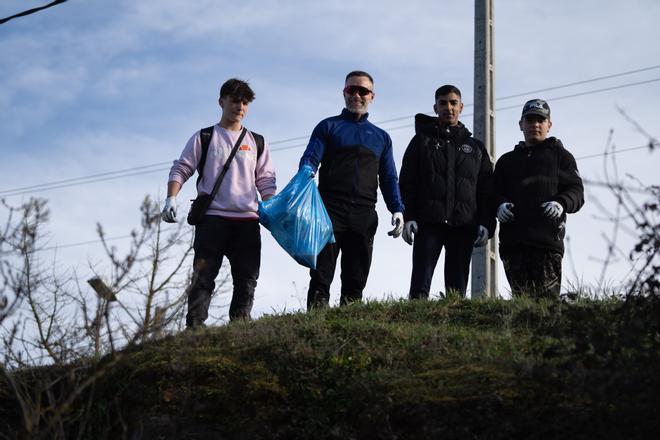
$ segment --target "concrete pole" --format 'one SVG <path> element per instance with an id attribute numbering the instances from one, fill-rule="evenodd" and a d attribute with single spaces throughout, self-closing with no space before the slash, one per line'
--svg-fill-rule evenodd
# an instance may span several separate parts
<path id="1" fill-rule="evenodd" d="M 496 158 L 495 143 L 495 130 L 494 65 L 493 36 L 494 32 L 493 19 L 494 0 L 475 0 L 475 30 L 474 85 L 474 116 L 473 125 L 474 137 L 483 142 L 493 162 Z M 493 237 L 483 248 L 475 248 L 472 256 L 471 297 L 477 298 L 482 296 L 497 297 L 497 267 L 498 263 L 497 246 L 497 238 Z"/>

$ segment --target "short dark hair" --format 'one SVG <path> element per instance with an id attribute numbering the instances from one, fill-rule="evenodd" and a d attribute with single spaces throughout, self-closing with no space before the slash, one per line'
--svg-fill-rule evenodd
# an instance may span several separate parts
<path id="1" fill-rule="evenodd" d="M 435 95 L 435 97 L 436 101 L 440 96 L 445 96 L 451 93 L 455 93 L 456 94 L 460 97 L 462 97 L 460 90 L 455 86 L 451 85 L 443 85 L 436 90 Z"/>
<path id="2" fill-rule="evenodd" d="M 245 81 L 235 78 L 227 80 L 221 87 L 220 92 L 220 98 L 231 97 L 234 99 L 248 102 L 252 102 L 254 100 L 255 96 L 254 92 L 249 85 L 247 81 Z"/>
<path id="3" fill-rule="evenodd" d="M 371 75 L 364 71 L 356 70 L 349 72 L 346 76 L 345 81 L 349 79 L 351 77 L 357 77 L 359 76 L 368 78 L 373 85 L 374 81 Z"/>

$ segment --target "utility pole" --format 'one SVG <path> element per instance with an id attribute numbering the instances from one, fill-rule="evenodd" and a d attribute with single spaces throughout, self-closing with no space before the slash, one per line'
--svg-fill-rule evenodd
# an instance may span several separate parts
<path id="1" fill-rule="evenodd" d="M 494 0 L 475 0 L 475 30 L 474 85 L 474 116 L 473 123 L 474 137 L 483 142 L 493 162 L 496 157 L 495 146 L 494 69 L 493 36 L 494 32 L 493 19 Z M 497 240 L 495 235 L 486 246 L 474 249 L 472 257 L 471 297 L 475 298 L 486 296 L 493 298 L 497 297 Z"/>

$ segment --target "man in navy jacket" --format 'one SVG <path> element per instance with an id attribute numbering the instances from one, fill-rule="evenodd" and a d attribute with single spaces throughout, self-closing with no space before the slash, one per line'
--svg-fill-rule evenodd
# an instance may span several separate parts
<path id="1" fill-rule="evenodd" d="M 319 191 L 332 222 L 336 243 L 328 243 L 318 256 L 316 270 L 309 271 L 311 278 L 308 293 L 307 308 L 328 307 L 330 291 L 338 256 L 342 252 L 341 267 L 341 305 L 360 300 L 367 280 L 371 263 L 374 237 L 378 221 L 375 209 L 379 184 L 388 209 L 392 214 L 392 225 L 396 227 L 389 233 L 396 238 L 400 235 L 403 227 L 403 206 L 399 191 L 397 173 L 393 157 L 391 138 L 386 132 L 368 121 L 368 107 L 374 98 L 373 78 L 364 71 L 351 71 L 346 77 L 343 92 L 346 107 L 341 114 L 322 120 L 314 129 L 307 147 L 300 161 L 300 167 L 309 164 L 319 176 Z"/>

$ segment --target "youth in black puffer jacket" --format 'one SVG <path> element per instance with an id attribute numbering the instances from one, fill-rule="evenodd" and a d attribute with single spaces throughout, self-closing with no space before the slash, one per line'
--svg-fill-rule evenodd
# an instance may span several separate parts
<path id="1" fill-rule="evenodd" d="M 414 220 L 420 223 L 445 223 L 451 226 L 467 226 L 476 229 L 480 225 L 486 226 L 492 238 L 495 227 L 495 218 L 491 211 L 492 181 L 492 165 L 488 154 L 482 142 L 472 137 L 470 131 L 460 122 L 455 126 L 440 126 L 438 118 L 419 113 L 415 117 L 415 133 L 404 155 L 399 182 L 403 203 L 405 207 L 404 221 Z"/>
<path id="2" fill-rule="evenodd" d="M 531 147 L 526 147 L 524 141 L 517 144 L 513 150 L 502 155 L 497 162 L 494 174 L 496 207 L 504 203 L 514 203 L 515 222 L 503 223 L 500 226 L 500 251 L 503 256 L 515 252 L 522 246 L 530 246 L 555 252 L 563 255 L 566 218 L 566 214 L 577 212 L 584 204 L 583 185 L 573 155 L 565 149 L 561 141 L 554 137 L 548 137 L 542 142 Z M 554 220 L 543 215 L 542 202 L 555 201 L 562 205 L 564 211 L 559 218 Z"/>
<path id="3" fill-rule="evenodd" d="M 413 262 L 409 295 L 411 299 L 428 298 L 432 277 L 442 249 L 446 250 L 444 271 L 446 292 L 453 291 L 465 296 L 473 247 L 484 246 L 493 235 L 495 227 L 495 218 L 491 209 L 492 183 L 492 165 L 488 154 L 483 144 L 472 137 L 470 132 L 459 120 L 463 105 L 459 89 L 451 85 L 444 85 L 436 90 L 434 108 L 438 118 L 420 114 L 415 116 L 416 133 L 404 154 L 399 183 L 405 210 L 403 239 L 413 246 Z"/>

